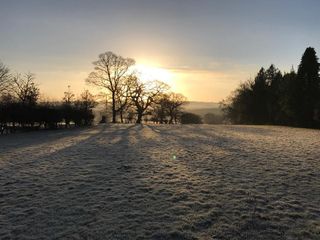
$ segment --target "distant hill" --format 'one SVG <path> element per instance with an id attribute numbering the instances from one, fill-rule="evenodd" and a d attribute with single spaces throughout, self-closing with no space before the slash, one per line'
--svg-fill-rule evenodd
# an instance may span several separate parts
<path id="1" fill-rule="evenodd" d="M 210 113 L 212 113 L 218 115 L 222 115 L 222 111 L 220 110 L 219 105 L 218 103 L 210 102 L 201 102 L 191 101 L 184 105 L 184 111 L 196 114 L 201 116 L 202 118 L 205 114 Z M 105 107 L 104 103 L 100 103 L 95 107 L 94 111 L 96 115 L 97 119 L 101 120 L 101 115 L 103 111 L 105 115 Z"/>
<path id="2" fill-rule="evenodd" d="M 218 115 L 222 115 L 222 111 L 220 110 L 219 105 L 218 103 L 210 102 L 203 102 L 189 101 L 184 107 L 185 111 L 188 112 L 200 115 L 201 116 L 203 116 L 208 113 L 212 113 Z"/>

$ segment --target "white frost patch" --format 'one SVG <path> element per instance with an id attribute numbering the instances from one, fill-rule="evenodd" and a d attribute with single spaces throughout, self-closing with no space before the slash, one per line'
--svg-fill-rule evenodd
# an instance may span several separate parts
<path id="1" fill-rule="evenodd" d="M 0 238 L 7 239 L 268 239 L 320 239 L 320 131 L 282 127 L 260 126 L 227 126 L 191 125 L 180 126 L 156 125 L 112 125 L 107 127 L 101 126 L 83 130 L 79 129 L 64 131 L 48 131 L 0 136 Z"/>

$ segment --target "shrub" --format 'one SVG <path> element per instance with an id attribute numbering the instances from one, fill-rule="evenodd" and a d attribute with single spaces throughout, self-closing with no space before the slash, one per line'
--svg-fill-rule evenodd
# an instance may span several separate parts
<path id="1" fill-rule="evenodd" d="M 192 113 L 183 113 L 181 116 L 181 123 L 184 124 L 201 124 L 202 122 L 202 120 L 200 116 Z"/>

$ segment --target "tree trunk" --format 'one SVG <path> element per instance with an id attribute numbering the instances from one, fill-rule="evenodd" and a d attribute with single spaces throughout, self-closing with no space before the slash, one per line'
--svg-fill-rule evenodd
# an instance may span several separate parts
<path id="1" fill-rule="evenodd" d="M 123 122 L 123 111 L 121 109 L 120 114 L 120 118 L 122 124 Z"/>
<path id="2" fill-rule="evenodd" d="M 115 98 L 115 92 L 112 92 L 112 123 L 116 123 L 116 113 Z"/>
<path id="3" fill-rule="evenodd" d="M 142 120 L 143 113 L 142 112 L 138 112 L 137 120 L 136 123 L 141 124 Z"/>
<path id="4" fill-rule="evenodd" d="M 173 124 L 173 117 L 174 116 L 170 115 L 169 124 Z"/>

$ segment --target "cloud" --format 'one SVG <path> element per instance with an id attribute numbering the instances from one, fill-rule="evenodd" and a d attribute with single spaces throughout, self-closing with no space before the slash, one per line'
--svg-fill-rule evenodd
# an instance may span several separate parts
<path id="1" fill-rule="evenodd" d="M 205 64 L 192 65 L 194 66 L 188 65 L 168 66 L 164 66 L 162 67 L 173 72 L 182 73 L 180 72 L 191 73 L 213 73 L 223 75 L 233 75 L 241 73 L 241 75 L 246 74 L 249 76 L 254 71 L 258 70 L 257 66 L 253 64 L 241 64 L 229 62 L 209 62 Z"/>

